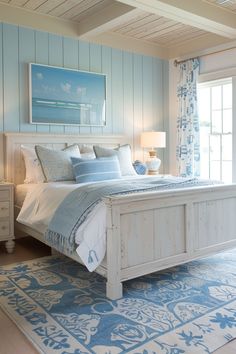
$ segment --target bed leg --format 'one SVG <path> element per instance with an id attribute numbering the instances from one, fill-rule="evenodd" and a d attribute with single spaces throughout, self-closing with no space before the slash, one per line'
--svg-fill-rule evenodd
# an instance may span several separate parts
<path id="1" fill-rule="evenodd" d="M 15 245 L 15 242 L 12 240 L 8 240 L 5 244 L 6 249 L 9 254 L 12 253 L 13 253 Z"/>
<path id="2" fill-rule="evenodd" d="M 121 298 L 123 295 L 123 288 L 121 280 L 121 246 L 120 223 L 120 210 L 119 206 L 112 206 L 112 203 L 108 204 L 107 221 L 107 276 L 106 291 L 106 295 L 109 299 L 114 300 Z"/>
<path id="3" fill-rule="evenodd" d="M 106 295 L 109 299 L 114 300 L 118 300 L 116 299 L 122 298 L 123 294 L 123 286 L 121 282 L 116 284 L 115 284 L 108 282 L 106 284 Z"/>

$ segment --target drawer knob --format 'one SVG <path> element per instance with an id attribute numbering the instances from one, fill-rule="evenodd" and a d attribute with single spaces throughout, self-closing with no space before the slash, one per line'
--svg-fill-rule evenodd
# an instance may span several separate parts
<path id="1" fill-rule="evenodd" d="M 1 207 L 1 211 L 7 210 L 9 208 L 5 207 Z"/>
<path id="2" fill-rule="evenodd" d="M 6 229 L 6 226 L 2 226 L 1 229 L 4 230 Z"/>

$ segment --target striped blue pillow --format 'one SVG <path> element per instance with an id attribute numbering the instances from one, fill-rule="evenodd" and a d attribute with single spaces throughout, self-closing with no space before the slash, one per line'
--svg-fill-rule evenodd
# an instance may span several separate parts
<path id="1" fill-rule="evenodd" d="M 119 163 L 117 156 L 111 156 L 113 157 L 108 157 L 92 159 L 83 159 L 79 158 L 71 157 L 74 175 L 77 183 L 81 183 L 88 182 L 108 180 L 113 179 L 117 179 L 121 178 L 121 173 Z"/>

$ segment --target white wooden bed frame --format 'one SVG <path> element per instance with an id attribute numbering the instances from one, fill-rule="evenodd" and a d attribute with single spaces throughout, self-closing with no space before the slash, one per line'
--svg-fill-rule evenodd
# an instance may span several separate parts
<path id="1" fill-rule="evenodd" d="M 171 191 L 149 192 L 109 197 L 105 198 L 107 209 L 107 247 L 106 258 L 96 271 L 107 279 L 107 298 L 116 299 L 122 297 L 122 282 L 143 275 L 183 263 L 207 255 L 231 248 L 236 247 L 236 185 L 220 185 L 218 186 L 200 187 Z M 72 143 L 98 144 L 112 147 L 121 143 L 129 142 L 126 138 L 119 136 L 89 136 L 63 135 L 6 133 L 5 138 L 5 153 L 6 179 L 16 184 L 22 183 L 24 178 L 24 166 L 20 150 L 21 144 L 31 146 L 38 144 L 61 148 Z M 45 243 L 43 235 L 33 229 L 18 223 L 18 228 Z M 75 254 L 70 257 L 80 262 L 79 256 Z"/>

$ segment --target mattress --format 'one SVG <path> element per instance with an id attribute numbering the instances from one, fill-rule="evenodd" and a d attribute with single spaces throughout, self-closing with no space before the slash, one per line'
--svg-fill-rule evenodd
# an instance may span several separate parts
<path id="1" fill-rule="evenodd" d="M 36 184 L 18 184 L 20 185 L 16 185 L 15 190 L 15 205 L 19 206 L 17 207 L 22 207 L 24 201 L 28 191 L 29 191 L 35 188 Z"/>
<path id="2" fill-rule="evenodd" d="M 19 214 L 16 220 L 21 223 L 43 234 L 46 230 L 55 211 L 65 197 L 71 192 L 79 186 L 74 182 L 53 182 L 51 183 L 43 183 L 27 185 L 17 185 L 16 192 L 18 203 L 24 201 Z M 75 237 L 75 241 L 78 246 L 76 250 L 77 253 L 89 271 L 93 271 L 101 262 L 105 255 L 106 247 L 106 209 L 104 203 L 100 202 L 94 209 L 89 216 L 77 231 Z M 88 262 L 89 256 L 91 249 L 96 249 L 98 257 L 94 263 L 92 264 Z M 82 182 L 80 186 L 85 185 Z"/>
<path id="3" fill-rule="evenodd" d="M 73 190 L 81 188 L 90 183 L 61 182 L 53 182 L 49 183 L 40 183 L 36 185 L 28 187 L 19 187 L 17 189 L 22 201 L 23 191 L 28 191 L 17 219 L 17 221 L 30 227 L 44 234 L 48 227 L 56 210 L 62 202 Z M 75 236 L 76 251 L 90 272 L 95 270 L 103 260 L 106 250 L 106 208 L 105 203 L 101 200 L 89 213 L 81 225 L 76 229 Z M 96 254 L 92 263 L 90 260 L 92 254 Z M 134 177 L 129 177 L 128 179 L 135 179 L 140 178 L 136 176 Z M 144 176 L 141 178 L 151 178 L 148 176 Z M 76 208 L 72 212 L 76 214 Z M 173 176 L 173 182 L 176 180 Z"/>

